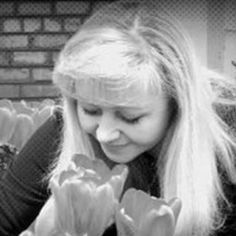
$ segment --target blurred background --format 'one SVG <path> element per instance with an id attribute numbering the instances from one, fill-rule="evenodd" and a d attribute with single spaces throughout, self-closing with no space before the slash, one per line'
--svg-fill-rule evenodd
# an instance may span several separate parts
<path id="1" fill-rule="evenodd" d="M 88 16 L 92 14 L 97 8 L 112 1 L 106 0 L 69 0 L 65 1 L 57 0 L 4 0 L 0 0 L 0 144 L 10 143 L 19 151 L 29 137 L 44 121 L 52 113 L 53 107 L 59 102 L 59 94 L 52 84 L 51 77 L 53 66 L 58 57 L 58 53 L 65 43 L 80 26 Z M 199 59 L 202 64 L 222 73 L 224 73 L 236 79 L 236 0 L 155 0 L 172 15 L 181 21 L 192 39 Z"/>

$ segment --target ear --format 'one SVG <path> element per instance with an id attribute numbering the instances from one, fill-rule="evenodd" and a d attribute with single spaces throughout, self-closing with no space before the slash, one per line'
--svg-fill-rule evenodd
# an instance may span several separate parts
<path id="1" fill-rule="evenodd" d="M 61 235 L 57 232 L 55 222 L 55 211 L 54 198 L 50 197 L 49 199 L 43 207 L 40 212 L 35 222 L 35 236 L 42 236 L 40 235 L 49 236 L 56 236 L 56 235 L 60 236 Z"/>

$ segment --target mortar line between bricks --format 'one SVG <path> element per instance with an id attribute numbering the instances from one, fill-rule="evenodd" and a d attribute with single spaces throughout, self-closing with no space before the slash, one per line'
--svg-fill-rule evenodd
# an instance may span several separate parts
<path id="1" fill-rule="evenodd" d="M 73 32 L 66 32 L 68 31 L 61 32 L 63 31 L 57 32 L 41 31 L 39 32 L 0 32 L 1 33 L 0 37 L 9 36 L 22 36 L 41 35 L 45 36 L 58 35 L 66 35 L 64 36 L 69 35 L 75 33 Z"/>
<path id="2" fill-rule="evenodd" d="M 49 17 L 62 18 L 66 17 L 70 18 L 75 17 L 79 18 L 81 17 L 85 18 L 83 17 L 87 17 L 91 14 L 81 14 L 83 13 L 77 14 L 63 14 L 49 13 L 51 14 L 39 15 L 41 14 L 37 15 L 38 14 L 32 15 L 34 14 L 30 15 L 9 15 L 3 16 L 5 15 L 0 15 L 0 19 L 21 19 L 19 20 L 30 18 L 45 18 Z"/>
<path id="3" fill-rule="evenodd" d="M 38 86 L 42 85 L 43 86 L 49 85 L 54 86 L 54 85 L 51 80 L 49 81 L 46 80 L 34 81 L 33 82 L 28 80 L 27 81 L 25 80 L 21 82 L 17 81 L 5 82 L 1 81 L 0 84 L 1 86 L 6 85 L 10 86 L 8 85 L 18 86 L 16 85 L 26 86 L 24 85 L 29 86 L 29 85 L 31 86 L 33 85 Z"/>
<path id="4" fill-rule="evenodd" d="M 52 99 L 53 99 L 57 100 L 61 98 L 57 96 L 50 96 L 52 97 L 44 96 L 42 97 L 24 97 L 20 98 L 19 96 L 19 98 L 13 97 L 7 98 L 15 102 L 18 101 L 25 100 L 30 102 L 35 101 L 43 101 L 45 99 L 49 99 L 47 98 Z"/>
<path id="5" fill-rule="evenodd" d="M 54 64 L 50 64 L 48 65 L 41 63 L 43 64 L 35 64 L 37 63 L 33 64 L 22 63 L 17 65 L 16 64 L 10 65 L 0 65 L 0 69 L 10 69 L 8 68 L 17 69 L 22 69 L 35 68 L 39 69 L 37 68 L 48 69 L 52 69 L 54 68 Z"/>
<path id="6" fill-rule="evenodd" d="M 4 53 L 9 52 L 46 52 L 53 53 L 60 52 L 60 49 L 50 48 L 42 48 L 36 47 L 38 48 L 34 47 L 36 48 L 0 48 L 0 51 L 1 53 L 4 52 L 2 53 L 6 52 Z"/>

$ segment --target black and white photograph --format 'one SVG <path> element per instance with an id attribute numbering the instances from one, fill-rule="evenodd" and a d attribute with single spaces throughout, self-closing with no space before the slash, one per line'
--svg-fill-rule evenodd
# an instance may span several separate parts
<path id="1" fill-rule="evenodd" d="M 0 0 L 0 236 L 233 236 L 236 232 L 236 0 Z"/>

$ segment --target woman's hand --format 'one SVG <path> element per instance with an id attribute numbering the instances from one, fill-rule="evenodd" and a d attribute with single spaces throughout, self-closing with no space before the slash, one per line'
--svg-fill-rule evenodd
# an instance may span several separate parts
<path id="1" fill-rule="evenodd" d="M 115 211 L 118 204 L 119 198 L 122 192 L 124 183 L 126 179 L 128 170 L 124 165 L 118 165 L 111 170 L 100 160 L 91 161 L 86 157 L 82 155 L 76 155 L 69 169 L 63 172 L 56 178 L 52 179 L 50 185 L 55 202 L 55 224 L 59 231 L 60 232 L 66 235 L 77 236 L 81 236 L 87 234 L 90 236 L 100 236 L 110 224 L 114 222 Z"/>
<path id="2" fill-rule="evenodd" d="M 167 203 L 163 199 L 159 199 L 151 196 L 147 194 L 142 191 L 133 189 L 129 189 L 125 193 L 116 213 L 116 223 L 118 234 L 118 236 L 173 236 L 174 234 L 176 222 L 181 208 L 181 204 L 180 200 L 176 198 Z"/>

